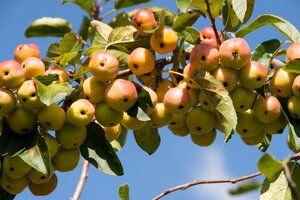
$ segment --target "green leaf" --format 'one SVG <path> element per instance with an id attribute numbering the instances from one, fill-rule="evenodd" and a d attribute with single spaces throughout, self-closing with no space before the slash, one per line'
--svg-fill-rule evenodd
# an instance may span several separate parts
<path id="1" fill-rule="evenodd" d="M 11 200 L 15 199 L 16 195 L 11 194 L 9 193 L 1 187 L 0 188 L 0 195 L 1 199 L 6 200 Z"/>
<path id="2" fill-rule="evenodd" d="M 84 56 L 88 56 L 92 54 L 94 52 L 100 50 L 104 50 L 105 48 L 105 46 L 92 46 L 88 48 L 87 48 L 85 52 L 84 51 Z"/>
<path id="3" fill-rule="evenodd" d="M 247 9 L 245 14 L 244 19 L 242 22 L 242 23 L 246 23 L 248 21 L 252 14 L 254 8 L 255 0 L 246 0 L 247 2 Z"/>
<path id="4" fill-rule="evenodd" d="M 119 67 L 122 68 L 125 66 L 127 66 L 127 59 L 129 56 L 130 55 L 122 51 L 114 49 L 110 49 L 106 51 L 113 55 L 118 59 L 119 63 Z"/>
<path id="5" fill-rule="evenodd" d="M 58 83 L 52 84 L 47 86 L 38 81 L 37 82 L 37 94 L 41 101 L 42 102 L 48 106 L 60 100 L 65 97 L 71 93 L 73 89 L 71 85 L 70 84 L 66 82 L 62 83 Z"/>
<path id="6" fill-rule="evenodd" d="M 260 182 L 249 180 L 251 181 L 246 181 L 241 183 L 237 185 L 237 188 L 229 190 L 229 194 L 232 195 L 241 195 L 258 189 L 261 188 L 261 184 Z"/>
<path id="7" fill-rule="evenodd" d="M 110 44 L 105 48 L 113 48 L 111 47 L 117 48 L 122 51 L 124 52 L 128 52 L 128 53 L 132 51 L 136 48 L 141 47 L 150 49 L 150 37 L 138 37 L 133 40 L 123 41 L 115 42 Z"/>
<path id="8" fill-rule="evenodd" d="M 82 9 L 88 13 L 90 14 L 93 13 L 94 4 L 95 0 L 62 0 L 62 2 L 63 4 L 69 2 L 73 3 L 77 5 Z"/>
<path id="9" fill-rule="evenodd" d="M 91 21 L 91 25 L 95 31 L 94 35 L 92 39 L 92 46 L 106 46 L 108 39 L 109 36 L 113 29 L 108 25 L 102 22 L 96 20 L 92 20 L 94 21 Z"/>
<path id="10" fill-rule="evenodd" d="M 78 32 L 80 36 L 81 36 L 83 40 L 87 40 L 88 36 L 88 29 L 90 25 L 90 19 L 88 17 L 84 16 L 82 19 L 82 21 L 80 27 L 79 32 Z"/>
<path id="11" fill-rule="evenodd" d="M 125 185 L 121 185 L 119 188 L 119 196 L 121 200 L 129 200 L 129 185 L 127 184 L 123 184 Z"/>
<path id="12" fill-rule="evenodd" d="M 114 141 L 110 142 L 112 146 L 115 150 L 116 151 L 120 151 L 123 147 L 125 144 L 127 137 L 128 129 L 121 125 L 121 132 L 117 139 L 113 140 Z"/>
<path id="13" fill-rule="evenodd" d="M 266 25 L 270 25 L 272 26 L 279 31 L 293 42 L 299 42 L 300 40 L 300 34 L 296 27 L 286 20 L 280 17 L 274 15 L 266 14 L 260 16 L 253 21 L 249 24 L 243 27 L 236 33 L 236 37 L 243 37 L 255 30 L 261 27 Z"/>
<path id="14" fill-rule="evenodd" d="M 140 129 L 133 131 L 134 135 L 134 137 L 139 147 L 150 155 L 154 153 L 156 151 L 160 144 L 160 137 L 157 128 L 154 128 L 147 124 L 145 126 Z"/>
<path id="15" fill-rule="evenodd" d="M 134 32 L 136 32 L 136 29 L 132 26 L 121 26 L 123 27 L 118 27 L 114 29 L 113 30 L 110 34 L 108 38 L 108 44 L 112 43 L 116 43 L 124 41 L 132 41 L 134 39 L 133 36 Z"/>
<path id="16" fill-rule="evenodd" d="M 46 75 L 40 75 L 34 78 L 37 80 L 41 83 L 47 86 L 54 82 L 58 80 L 58 75 L 56 74 L 50 74 Z"/>
<path id="17" fill-rule="evenodd" d="M 211 13 L 213 18 L 217 18 L 221 13 L 222 12 L 222 8 L 224 4 L 223 0 L 207 0 L 209 1 L 209 5 Z M 207 4 L 206 6 L 205 0 L 192 0 L 191 4 L 190 5 L 196 8 L 197 8 L 207 15 L 208 15 L 207 8 Z"/>
<path id="18" fill-rule="evenodd" d="M 251 60 L 257 61 L 263 64 L 267 67 L 269 67 L 270 60 L 273 58 L 273 54 L 281 47 L 281 42 L 277 39 L 270 39 L 272 40 L 265 41 L 257 46 L 254 50 L 252 56 L 251 55 Z"/>
<path id="19" fill-rule="evenodd" d="M 260 158 L 257 164 L 257 166 L 260 172 L 265 175 L 268 180 L 272 181 L 281 170 L 282 172 L 283 167 L 282 163 L 271 155 L 272 154 L 266 153 Z"/>
<path id="20" fill-rule="evenodd" d="M 160 14 L 158 24 L 158 28 L 163 28 L 165 25 L 165 11 L 164 8 Z M 154 30 L 153 31 L 154 33 Z"/>
<path id="21" fill-rule="evenodd" d="M 204 93 L 208 99 L 210 104 L 212 105 L 214 109 L 213 111 L 218 119 L 218 123 L 220 124 L 220 128 L 223 133 L 225 134 L 224 137 L 224 143 L 228 142 L 236 127 L 237 121 L 237 116 L 231 99 L 228 92 L 221 82 L 219 81 L 213 76 L 207 72 L 201 71 L 197 74 L 197 76 L 195 80 L 201 88 Z"/>
<path id="22" fill-rule="evenodd" d="M 278 173 L 275 177 L 273 181 L 266 179 L 264 181 L 261 189 L 260 200 L 285 200 L 289 200 L 293 199 L 292 194 L 285 175 L 283 171 L 280 172 L 282 173 Z M 297 163 L 289 162 L 288 165 L 293 181 L 299 183 L 299 174 L 300 176 L 299 164 Z M 299 195 L 300 188 L 300 184 L 296 184 L 296 189 Z"/>
<path id="23" fill-rule="evenodd" d="M 197 10 L 190 10 L 192 11 L 187 11 L 187 12 L 176 16 L 173 23 L 173 29 L 178 32 L 182 31 L 183 29 L 184 31 L 187 26 L 192 26 L 197 20 L 199 17 L 204 15 L 201 11 Z"/>
<path id="24" fill-rule="evenodd" d="M 82 48 L 83 44 L 81 39 L 77 37 L 77 36 L 75 33 L 71 32 L 66 34 L 65 34 L 59 45 L 60 54 L 61 54 L 59 58 L 60 60 L 60 65 L 64 66 L 68 64 L 72 61 L 73 61 L 71 64 L 75 65 L 76 64 L 77 64 L 73 59 L 77 57 L 78 53 L 80 57 L 80 55 Z"/>
<path id="25" fill-rule="evenodd" d="M 50 171 L 50 166 L 51 162 L 50 157 L 49 150 L 44 138 L 38 130 L 36 130 L 36 145 L 30 148 L 25 150 L 25 151 L 18 155 L 19 157 L 35 169 L 40 172 L 46 175 L 49 175 Z"/>
<path id="26" fill-rule="evenodd" d="M 150 0 L 124 0 L 126 1 L 122 0 L 115 0 L 115 4 L 114 7 L 115 9 L 119 9 L 132 6 L 137 5 L 142 3 L 146 3 L 152 1 Z"/>
<path id="27" fill-rule="evenodd" d="M 228 1 L 226 0 L 225 3 L 224 7 L 223 5 L 222 15 L 224 27 L 224 30 L 231 32 L 235 32 L 239 27 L 241 24 L 240 20 L 239 19 L 232 7 L 232 2 L 229 0 Z"/>
<path id="28" fill-rule="evenodd" d="M 238 18 L 242 23 L 244 20 L 245 15 L 247 10 L 247 0 L 231 0 L 232 6 L 232 7 Z"/>
<path id="29" fill-rule="evenodd" d="M 53 43 L 49 45 L 46 56 L 49 58 L 57 57 L 60 56 L 59 43 Z"/>
<path id="30" fill-rule="evenodd" d="M 284 70 L 291 73 L 295 73 L 299 74 L 300 72 L 300 59 L 298 59 L 290 61 L 283 66 L 283 70 Z"/>
<path id="31" fill-rule="evenodd" d="M 98 169 L 105 173 L 109 175 L 115 175 L 120 176 L 124 174 L 123 168 L 121 163 L 113 148 L 107 139 L 103 130 L 99 125 L 93 122 L 86 127 L 87 129 L 87 133 L 88 133 L 85 141 L 80 147 L 81 155 L 93 165 Z"/>
<path id="32" fill-rule="evenodd" d="M 259 144 L 256 145 L 260 151 L 265 152 L 266 152 L 269 147 L 271 143 L 272 137 L 272 135 L 266 134 L 266 135 Z"/>
<path id="33" fill-rule="evenodd" d="M 176 0 L 176 3 L 179 10 L 183 12 L 186 12 L 192 1 L 193 0 Z"/>
<path id="34" fill-rule="evenodd" d="M 120 12 L 122 13 L 118 13 L 108 24 L 110 24 L 108 25 L 114 28 L 122 26 L 131 25 L 131 20 L 128 14 L 126 13 L 128 12 Z"/>
<path id="35" fill-rule="evenodd" d="M 195 45 L 200 43 L 200 33 L 196 28 L 192 27 L 187 27 L 182 31 L 180 33 L 185 40 L 185 42 L 189 43 L 190 44 Z"/>
<path id="36" fill-rule="evenodd" d="M 85 74 L 89 73 L 89 70 L 88 65 L 81 65 L 79 69 L 78 68 L 73 76 L 73 78 L 74 80 L 80 77 Z"/>
<path id="37" fill-rule="evenodd" d="M 0 155 L 16 156 L 22 152 L 26 149 L 31 147 L 35 145 L 36 141 L 36 135 L 34 131 L 30 133 L 23 135 L 18 134 L 12 131 L 9 127 L 6 121 L 7 120 L 1 119 L 2 123 L 2 129 L 0 137 Z"/>
<path id="38" fill-rule="evenodd" d="M 27 29 L 26 28 L 25 35 L 27 37 L 40 37 L 57 36 L 59 37 L 64 36 L 64 35 L 72 30 L 72 26 L 66 19 L 58 18 L 43 17 L 43 18 L 38 19 L 31 23 Z"/>

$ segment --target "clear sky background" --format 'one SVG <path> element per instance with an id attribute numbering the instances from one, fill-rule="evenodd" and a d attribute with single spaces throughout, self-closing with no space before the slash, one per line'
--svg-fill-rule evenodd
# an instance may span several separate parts
<path id="1" fill-rule="evenodd" d="M 133 135 L 129 132 L 126 145 L 118 154 L 125 170 L 125 175 L 121 177 L 114 177 L 103 174 L 91 166 L 88 179 L 81 197 L 82 200 L 118 200 L 118 189 L 121 184 L 128 183 L 130 187 L 130 195 L 132 200 L 150 200 L 165 189 L 197 179 L 218 179 L 236 177 L 252 173 L 257 171 L 256 162 L 262 154 L 256 147 L 246 146 L 236 134 L 227 144 L 223 145 L 223 136 L 219 133 L 216 141 L 212 146 L 205 148 L 194 145 L 189 137 L 176 137 L 165 128 L 160 129 L 161 144 L 158 150 L 151 156 L 142 151 L 135 143 Z M 61 5 L 60 0 L 1 0 L 0 7 L 0 61 L 13 58 L 13 52 L 16 46 L 21 43 L 35 43 L 39 45 L 44 57 L 49 44 L 60 40 L 60 38 L 36 38 L 28 39 L 24 37 L 24 31 L 33 20 L 44 16 L 65 18 L 73 24 L 73 30 L 77 31 L 84 13 L 77 7 L 71 4 Z M 168 195 L 163 200 L 226 200 L 230 199 L 249 200 L 258 199 L 259 192 L 253 192 L 243 196 L 232 198 L 228 195 L 228 190 L 236 185 L 224 184 L 217 185 L 202 185 Z M 255 6 L 252 20 L 260 14 L 267 13 L 278 15 L 293 23 L 300 30 L 300 2 L 296 0 L 257 0 Z M 73 193 L 80 175 L 81 162 L 74 171 L 67 173 L 57 173 L 59 179 L 58 186 L 51 195 L 44 197 L 33 197 L 28 189 L 16 197 L 17 200 L 35 200 L 39 199 L 52 200 L 69 200 Z M 246 37 L 252 49 L 261 42 L 274 38 L 285 39 L 271 27 L 267 27 L 253 33 Z M 283 134 L 274 136 L 269 151 L 278 158 L 282 159 L 293 154 L 287 147 L 286 143 L 287 131 Z M 141 6 L 157 5 L 176 11 L 175 0 L 155 0 L 150 3 Z M 201 18 L 195 27 L 200 29 L 208 25 L 208 19 Z"/>

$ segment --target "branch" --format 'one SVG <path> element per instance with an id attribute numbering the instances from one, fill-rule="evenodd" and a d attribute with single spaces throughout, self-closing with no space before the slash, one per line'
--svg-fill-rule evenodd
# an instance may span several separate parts
<path id="1" fill-rule="evenodd" d="M 285 162 L 282 162 L 283 168 L 284 173 L 289 186 L 292 194 L 293 199 L 298 200 L 299 200 L 299 197 L 297 193 L 297 187 L 294 181 L 292 180 L 291 175 L 289 168 Z"/>
<path id="2" fill-rule="evenodd" d="M 231 183 L 233 184 L 242 181 L 250 179 L 256 177 L 260 176 L 262 174 L 259 172 L 236 178 L 220 180 L 195 180 L 191 182 L 174 187 L 166 190 L 162 193 L 152 199 L 153 200 L 158 200 L 170 193 L 174 192 L 178 190 L 184 190 L 190 187 L 202 184 L 209 184 L 226 183 Z"/>
<path id="3" fill-rule="evenodd" d="M 214 33 L 216 37 L 218 45 L 222 44 L 221 43 L 219 35 L 216 27 L 215 20 L 212 15 L 210 8 L 209 0 L 205 0 L 205 1 L 207 8 L 207 12 L 209 16 L 210 22 L 211 20 L 212 27 L 214 31 Z"/>
<path id="4" fill-rule="evenodd" d="M 82 165 L 82 169 L 79 181 L 78 182 L 77 186 L 73 195 L 73 197 L 71 197 L 71 200 L 79 200 L 81 194 L 84 186 L 87 180 L 88 174 L 89 162 L 86 160 L 84 160 Z"/>

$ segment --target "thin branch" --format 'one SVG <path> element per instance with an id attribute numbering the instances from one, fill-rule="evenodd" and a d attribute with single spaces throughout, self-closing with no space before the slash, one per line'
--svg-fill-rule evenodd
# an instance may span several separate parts
<path id="1" fill-rule="evenodd" d="M 102 10 L 101 4 L 102 2 L 102 0 L 99 0 L 95 1 L 94 9 L 93 18 L 93 19 L 98 20 L 99 20 L 99 16 Z"/>
<path id="2" fill-rule="evenodd" d="M 218 45 L 222 44 L 221 43 L 219 35 L 216 27 L 215 20 L 215 19 L 212 15 L 210 8 L 209 0 L 205 0 L 205 1 L 207 8 L 207 12 L 209 16 L 210 22 L 211 20 L 212 27 L 214 31 L 217 41 Z"/>
<path id="3" fill-rule="evenodd" d="M 178 190 L 184 190 L 190 187 L 203 184 L 209 184 L 226 183 L 231 183 L 233 184 L 242 181 L 250 179 L 256 177 L 260 176 L 262 174 L 259 172 L 236 178 L 220 180 L 195 180 L 191 182 L 174 187 L 166 190 L 164 192 L 153 198 L 153 200 L 158 200 L 170 193 L 174 192 Z"/>
<path id="4" fill-rule="evenodd" d="M 84 186 L 87 180 L 88 174 L 89 162 L 86 160 L 84 160 L 82 165 L 82 169 L 79 181 L 78 182 L 78 183 L 72 198 L 70 199 L 73 200 L 79 200 L 81 194 Z"/>
<path id="5" fill-rule="evenodd" d="M 289 168 L 285 162 L 282 162 L 283 168 L 284 173 L 289 186 L 292 194 L 293 199 L 298 200 L 300 200 L 298 195 L 297 192 L 297 187 L 295 183 L 292 179 L 291 174 Z"/>

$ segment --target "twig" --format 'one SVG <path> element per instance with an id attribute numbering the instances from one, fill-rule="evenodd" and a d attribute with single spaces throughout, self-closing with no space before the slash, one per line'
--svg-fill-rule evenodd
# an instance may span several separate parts
<path id="1" fill-rule="evenodd" d="M 102 0 L 99 0 L 95 1 L 94 9 L 93 18 L 93 19 L 98 20 L 99 20 L 99 16 L 102 10 L 101 4 L 102 2 Z"/>
<path id="2" fill-rule="evenodd" d="M 174 187 L 166 190 L 164 192 L 153 198 L 153 200 L 158 200 L 170 193 L 174 192 L 178 190 L 184 190 L 190 187 L 202 184 L 209 184 L 226 183 L 231 183 L 233 184 L 242 181 L 250 179 L 256 177 L 260 176 L 262 174 L 259 172 L 236 178 L 220 180 L 195 180 L 191 182 Z"/>
<path id="3" fill-rule="evenodd" d="M 292 180 L 291 175 L 289 168 L 285 162 L 282 162 L 283 168 L 284 173 L 289 186 L 292 194 L 293 199 L 298 200 L 299 200 L 299 197 L 297 193 L 297 188 L 295 182 Z"/>
<path id="4" fill-rule="evenodd" d="M 88 174 L 89 162 L 86 160 L 84 160 L 82 165 L 82 169 L 79 181 L 78 182 L 78 183 L 72 198 L 70 199 L 73 200 L 79 200 L 81 194 L 84 186 L 87 180 Z"/>
<path id="5" fill-rule="evenodd" d="M 222 44 L 221 43 L 219 35 L 216 27 L 215 20 L 215 19 L 212 15 L 210 8 L 209 0 L 205 0 L 205 1 L 207 8 L 207 12 L 209 16 L 210 22 L 211 20 L 212 27 L 214 31 L 217 41 L 218 45 Z"/>

